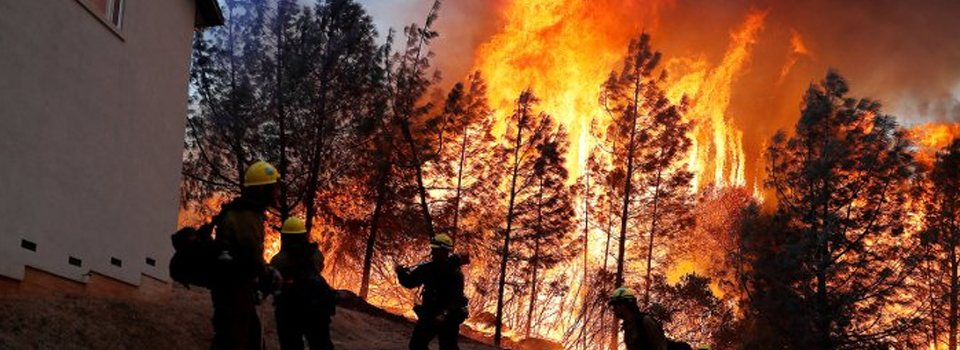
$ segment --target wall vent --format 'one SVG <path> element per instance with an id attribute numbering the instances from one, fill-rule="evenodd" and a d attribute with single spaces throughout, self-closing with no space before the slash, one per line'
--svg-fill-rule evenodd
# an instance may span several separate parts
<path id="1" fill-rule="evenodd" d="M 82 260 L 78 258 L 71 256 L 68 258 L 68 262 L 69 264 L 77 267 L 81 267 L 82 265 Z"/>
<path id="2" fill-rule="evenodd" d="M 152 258 L 148 257 L 146 259 L 146 264 L 150 266 L 156 266 L 156 260 Z"/>
<path id="3" fill-rule="evenodd" d="M 21 239 L 21 247 L 24 249 L 31 251 L 36 252 L 37 248 L 37 244 L 35 242 L 29 241 L 25 239 Z"/>
<path id="4" fill-rule="evenodd" d="M 110 264 L 118 267 L 122 267 L 122 260 L 119 259 L 114 257 L 111 257 Z"/>

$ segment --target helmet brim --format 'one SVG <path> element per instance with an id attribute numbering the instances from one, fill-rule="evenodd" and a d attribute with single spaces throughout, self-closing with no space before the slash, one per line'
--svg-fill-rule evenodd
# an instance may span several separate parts
<path id="1" fill-rule="evenodd" d="M 263 186 L 266 185 L 275 184 L 279 181 L 275 179 L 273 180 L 261 181 L 257 182 L 245 183 L 244 186 L 245 187 Z"/>

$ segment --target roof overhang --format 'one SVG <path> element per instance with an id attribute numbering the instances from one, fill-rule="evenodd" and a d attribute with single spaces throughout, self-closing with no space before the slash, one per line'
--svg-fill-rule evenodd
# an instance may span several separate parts
<path id="1" fill-rule="evenodd" d="M 208 27 L 219 26 L 224 24 L 224 19 L 218 0 L 196 0 L 196 7 L 195 28 L 200 29 Z"/>

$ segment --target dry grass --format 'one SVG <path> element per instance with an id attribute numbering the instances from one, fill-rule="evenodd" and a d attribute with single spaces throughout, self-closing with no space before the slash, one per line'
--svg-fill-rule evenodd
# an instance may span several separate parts
<path id="1" fill-rule="evenodd" d="M 212 333 L 211 318 L 212 308 L 208 292 L 202 289 L 187 290 L 176 286 L 168 297 L 154 301 L 113 299 L 71 295 L 0 296 L 0 349 L 208 349 Z M 333 321 L 332 336 L 337 350 L 404 350 L 413 327 L 409 321 L 364 307 L 358 307 L 355 300 L 347 303 L 349 308 L 339 307 Z M 261 306 L 267 349 L 278 349 L 271 305 L 268 301 Z M 461 344 L 462 350 L 495 350 L 489 347 L 464 339 Z"/>

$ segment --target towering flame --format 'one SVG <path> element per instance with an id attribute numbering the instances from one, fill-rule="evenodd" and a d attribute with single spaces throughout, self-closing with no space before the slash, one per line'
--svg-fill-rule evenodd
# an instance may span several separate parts
<path id="1" fill-rule="evenodd" d="M 577 177 L 585 163 L 586 155 L 595 143 L 588 128 L 592 120 L 602 120 L 605 116 L 598 103 L 600 87 L 610 72 L 617 69 L 629 42 L 644 31 L 655 31 L 658 23 L 658 9 L 669 4 L 654 1 L 574 0 L 515 0 L 504 8 L 502 30 L 479 47 L 475 66 L 489 81 L 491 102 L 502 118 L 511 110 L 513 101 L 524 88 L 531 87 L 542 101 L 541 107 L 569 129 L 572 156 L 568 160 L 568 169 Z M 731 36 L 731 41 L 722 61 L 713 66 L 702 56 L 671 58 L 664 67 L 677 79 L 670 80 L 666 90 L 673 101 L 687 94 L 694 103 L 687 117 L 696 121 L 696 129 L 693 134 L 694 146 L 689 158 L 698 185 L 745 186 L 745 159 L 742 142 L 742 132 L 735 127 L 726 114 L 730 101 L 732 85 L 747 67 L 758 32 L 762 29 L 766 13 L 753 11 Z"/>
<path id="2" fill-rule="evenodd" d="M 601 84 L 621 58 L 630 40 L 643 30 L 643 23 L 654 24 L 651 20 L 658 6 L 657 2 L 626 2 L 611 0 L 516 0 L 507 5 L 503 13 L 504 24 L 501 32 L 479 47 L 475 67 L 488 79 L 490 102 L 502 118 L 513 109 L 513 102 L 524 88 L 531 88 L 542 101 L 541 107 L 566 127 L 570 134 L 572 156 L 568 158 L 568 167 L 574 175 L 578 174 L 592 143 L 589 133 L 590 121 L 602 116 L 598 101 Z M 633 15 L 628 19 L 622 12 L 609 10 L 614 8 L 628 11 Z"/>
<path id="3" fill-rule="evenodd" d="M 692 65 L 688 59 L 676 59 L 669 62 L 667 66 L 668 71 L 688 72 L 668 88 L 668 94 L 676 102 L 684 95 L 692 97 L 694 104 L 686 116 L 696 121 L 696 129 L 693 136 L 694 144 L 690 162 L 691 170 L 696 174 L 695 183 L 702 184 L 709 182 L 719 186 L 745 186 L 745 159 L 742 141 L 743 133 L 733 125 L 726 114 L 731 98 L 732 85 L 747 65 L 758 33 L 762 28 L 766 16 L 766 12 L 751 12 L 738 30 L 731 35 L 731 41 L 723 59 L 717 67 L 710 69 L 708 64 L 699 59 Z"/>

